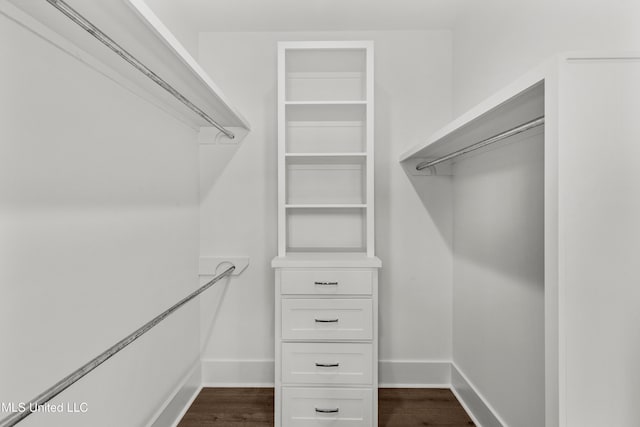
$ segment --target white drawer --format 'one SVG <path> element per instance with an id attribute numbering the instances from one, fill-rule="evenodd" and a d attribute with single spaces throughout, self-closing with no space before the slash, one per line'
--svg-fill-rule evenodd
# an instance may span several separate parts
<path id="1" fill-rule="evenodd" d="M 282 339 L 301 340 L 362 340 L 372 339 L 372 299 L 292 299 L 282 298 Z"/>
<path id="2" fill-rule="evenodd" d="M 327 294 L 344 295 L 372 295 L 373 272 L 364 270 L 329 270 L 325 269 L 311 270 L 285 270 L 281 271 L 281 294 L 312 294 L 323 295 Z"/>
<path id="3" fill-rule="evenodd" d="M 341 384 L 350 385 L 359 384 L 366 385 L 372 383 L 373 361 L 372 343 L 282 343 L 282 382 L 296 384 Z"/>
<path id="4" fill-rule="evenodd" d="M 297 388 L 296 388 L 283 387 L 282 392 L 282 427 L 361 427 L 371 427 L 372 423 L 373 394 L 372 389 Z"/>

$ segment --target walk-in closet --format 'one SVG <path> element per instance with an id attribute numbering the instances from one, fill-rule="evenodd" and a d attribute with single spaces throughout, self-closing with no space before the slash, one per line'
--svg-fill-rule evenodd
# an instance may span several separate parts
<path id="1" fill-rule="evenodd" d="M 640 249 L 640 4 L 627 0 L 429 0 L 106 0 L 0 0 L 0 427 L 421 427 L 636 427 L 639 423 L 640 290 L 636 259 Z"/>

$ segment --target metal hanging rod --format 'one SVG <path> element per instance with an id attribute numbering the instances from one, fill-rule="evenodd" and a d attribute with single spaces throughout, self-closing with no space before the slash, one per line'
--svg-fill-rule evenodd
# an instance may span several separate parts
<path id="1" fill-rule="evenodd" d="M 545 120 L 544 116 L 542 116 L 498 134 L 466 147 L 444 156 L 433 160 L 427 160 L 420 163 L 416 166 L 416 170 L 420 171 L 459 156 L 476 150 L 512 136 L 526 131 L 544 124 Z"/>
<path id="2" fill-rule="evenodd" d="M 62 0 L 45 0 L 90 34 L 122 58 L 131 65 L 165 90 L 194 112 L 229 138 L 234 139 L 235 135 L 217 122 L 168 83 L 136 58 L 87 19 Z"/>
<path id="3" fill-rule="evenodd" d="M 62 379 L 24 405 L 25 410 L 21 412 L 16 412 L 5 418 L 0 421 L 0 427 L 12 427 L 28 416 L 41 405 L 45 404 L 106 361 L 147 332 L 179 308 L 209 288 L 224 277 L 228 276 L 234 271 L 236 267 L 232 266 L 192 293 L 124 338 L 78 369 Z"/>

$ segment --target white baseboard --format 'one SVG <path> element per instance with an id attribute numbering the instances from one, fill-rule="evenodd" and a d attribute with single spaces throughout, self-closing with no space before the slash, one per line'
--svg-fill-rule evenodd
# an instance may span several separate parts
<path id="1" fill-rule="evenodd" d="M 379 387 L 386 388 L 450 388 L 451 382 L 451 365 L 449 361 L 413 360 L 379 360 Z"/>
<path id="2" fill-rule="evenodd" d="M 487 402 L 474 386 L 455 364 L 449 361 L 415 360 L 380 360 L 379 365 L 379 387 L 386 388 L 450 388 L 474 422 L 479 427 L 507 427 L 494 410 Z M 274 360 L 230 360 L 204 359 L 201 364 L 202 380 L 202 387 L 274 387 Z M 159 423 L 150 427 L 160 427 Z"/>
<path id="3" fill-rule="evenodd" d="M 195 363 L 191 370 L 179 384 L 174 391 L 151 419 L 152 420 L 147 427 L 158 427 L 177 426 L 177 425 L 202 389 L 201 382 L 201 367 L 200 363 Z"/>
<path id="4" fill-rule="evenodd" d="M 471 417 L 477 427 L 507 427 L 507 424 L 499 417 L 494 409 L 487 402 L 477 389 L 458 367 L 452 361 L 451 366 L 451 389 L 454 394 L 470 417 Z"/>
<path id="5" fill-rule="evenodd" d="M 203 387 L 274 387 L 274 360 L 232 360 L 204 359 L 202 362 L 202 383 Z"/>
<path id="6" fill-rule="evenodd" d="M 202 363 L 202 381 L 203 387 L 274 387 L 274 360 L 230 360 L 204 359 Z M 451 374 L 450 361 L 409 360 L 411 361 L 379 361 L 379 386 L 395 388 L 405 387 L 424 388 L 449 388 L 451 383 Z"/>

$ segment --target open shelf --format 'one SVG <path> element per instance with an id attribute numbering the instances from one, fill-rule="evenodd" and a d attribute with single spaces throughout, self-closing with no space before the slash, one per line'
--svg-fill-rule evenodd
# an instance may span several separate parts
<path id="1" fill-rule="evenodd" d="M 189 100 L 223 126 L 249 129 L 250 125 L 195 60 L 151 10 L 143 0 L 122 0 L 124 1 L 87 2 L 75 1 L 72 5 L 75 9 Z M 14 1 L 0 3 L 0 11 L 77 59 L 166 111 L 194 128 L 210 127 L 210 124 L 93 37 L 45 1 Z"/>
<path id="2" fill-rule="evenodd" d="M 361 208 L 330 208 L 319 207 L 304 209 L 287 209 L 287 247 L 289 252 L 366 252 L 366 243 L 365 220 L 366 210 Z"/>
<path id="3" fill-rule="evenodd" d="M 350 209 L 359 208 L 364 209 L 368 206 L 365 204 L 286 204 L 285 207 L 287 209 Z"/>
<path id="4" fill-rule="evenodd" d="M 287 159 L 324 158 L 328 159 L 341 158 L 353 158 L 366 157 L 368 153 L 364 152 L 343 152 L 345 153 L 337 152 L 319 153 L 286 153 L 285 156 Z"/>
<path id="5" fill-rule="evenodd" d="M 366 105 L 368 101 L 350 100 L 329 100 L 323 101 L 316 100 L 312 101 L 289 101 L 285 102 L 285 105 L 326 105 L 330 106 L 337 105 Z"/>
<path id="6" fill-rule="evenodd" d="M 279 256 L 289 253 L 364 253 L 373 257 L 373 124 L 373 51 L 371 42 L 283 42 L 279 43 L 278 99 L 279 105 Z"/>
<path id="7" fill-rule="evenodd" d="M 286 154 L 301 153 L 343 153 L 366 152 L 366 109 L 364 105 L 354 105 L 344 104 L 331 106 L 322 104 L 301 104 L 297 105 L 287 105 L 285 110 L 286 116 L 285 126 L 286 138 Z"/>
<path id="8" fill-rule="evenodd" d="M 286 159 L 286 204 L 293 205 L 319 204 L 358 205 L 366 204 L 366 157 L 341 156 L 335 157 L 321 156 L 290 157 Z"/>
<path id="9" fill-rule="evenodd" d="M 306 49 L 292 49 L 287 52 L 285 80 L 286 90 L 286 101 L 349 101 L 366 99 L 366 57 L 364 49 L 329 49 L 312 50 Z"/>
<path id="10" fill-rule="evenodd" d="M 313 204 L 365 204 L 365 174 L 363 165 L 339 164 L 295 164 L 287 166 L 287 176 L 286 201 L 288 205 Z"/>
<path id="11" fill-rule="evenodd" d="M 465 148 L 469 146 L 544 115 L 544 83 L 540 75 L 535 73 L 519 81 L 515 85 L 508 87 L 457 119 L 428 138 L 424 143 L 418 144 L 403 154 L 399 160 L 405 164 L 408 172 L 415 173 L 415 165 L 425 160 L 433 160 Z"/>

